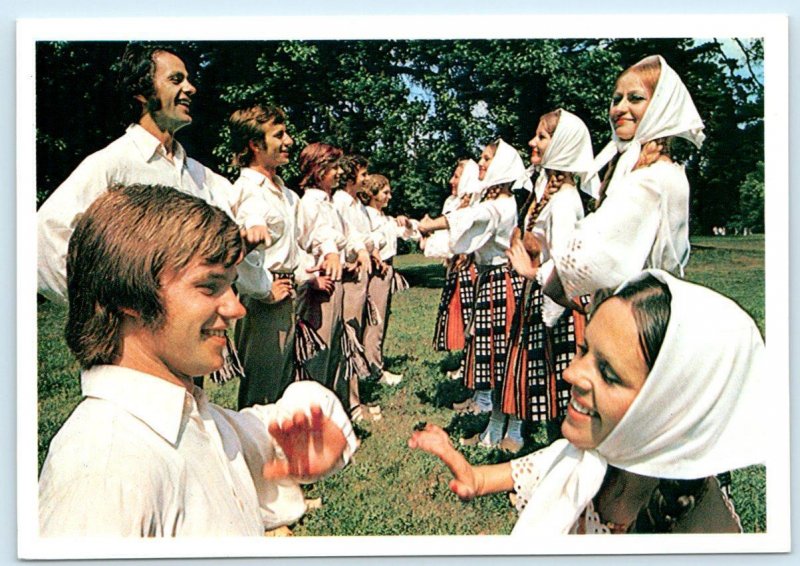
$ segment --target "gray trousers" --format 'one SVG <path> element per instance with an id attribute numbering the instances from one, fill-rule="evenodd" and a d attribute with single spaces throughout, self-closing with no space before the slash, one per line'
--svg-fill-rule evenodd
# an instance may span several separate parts
<path id="1" fill-rule="evenodd" d="M 299 285 L 296 307 L 298 316 L 311 326 L 319 335 L 328 347 L 324 351 L 308 362 L 305 368 L 311 378 L 335 392 L 345 408 L 349 407 L 348 383 L 343 379 L 343 374 L 341 370 L 341 340 L 343 329 L 342 309 L 344 292 L 342 282 L 335 283 L 334 290 L 331 294 L 312 288 L 308 281 Z"/>
<path id="2" fill-rule="evenodd" d="M 367 295 L 375 307 L 379 318 L 379 324 L 375 325 L 366 324 L 364 331 L 363 345 L 365 350 L 365 355 L 373 375 L 379 377 L 384 367 L 383 356 L 383 343 L 386 331 L 391 304 L 391 284 L 394 273 L 393 267 L 390 266 L 385 275 L 374 274 L 369 281 Z"/>
<path id="3" fill-rule="evenodd" d="M 269 303 L 245 296 L 243 303 L 247 310 L 246 316 L 237 322 L 234 332 L 234 339 L 244 370 L 245 376 L 240 382 L 238 400 L 239 409 L 257 404 L 273 403 L 278 400 L 293 379 L 294 367 L 294 350 L 295 316 L 293 301 L 291 297 L 276 303 Z"/>

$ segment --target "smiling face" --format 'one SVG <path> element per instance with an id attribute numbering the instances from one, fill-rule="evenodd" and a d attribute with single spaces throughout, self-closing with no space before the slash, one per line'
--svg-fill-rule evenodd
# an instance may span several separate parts
<path id="1" fill-rule="evenodd" d="M 365 167 L 358 167 L 356 172 L 354 185 L 356 192 L 360 192 L 366 187 L 369 177 L 368 169 Z"/>
<path id="2" fill-rule="evenodd" d="M 491 163 L 495 156 L 497 150 L 496 146 L 491 145 L 487 145 L 484 149 L 481 155 L 478 163 L 479 171 L 478 179 L 482 181 L 485 177 L 488 169 Z"/>
<path id="3" fill-rule="evenodd" d="M 653 92 L 645 84 L 637 72 L 626 72 L 617 81 L 613 95 L 609 114 L 615 133 L 620 140 L 627 141 L 633 139 L 652 97 Z"/>
<path id="4" fill-rule="evenodd" d="M 546 126 L 544 121 L 540 120 L 537 129 L 535 133 L 535 137 L 530 140 L 528 144 L 531 149 L 531 155 L 530 160 L 532 165 L 540 165 L 545 151 L 551 142 L 552 137 Z"/>
<path id="5" fill-rule="evenodd" d="M 188 74 L 184 62 L 174 54 L 163 51 L 157 51 L 153 56 L 155 67 L 153 78 L 153 95 L 146 101 L 145 112 L 151 115 L 154 122 L 164 131 L 174 132 L 182 127 L 191 123 L 192 119 L 190 108 L 191 104 L 191 98 L 197 91 L 188 78 Z"/>
<path id="6" fill-rule="evenodd" d="M 464 166 L 463 162 L 460 162 L 455 169 L 449 181 L 448 182 L 450 186 L 451 190 L 451 195 L 457 195 L 458 190 L 458 186 L 463 170 Z"/>
<path id="7" fill-rule="evenodd" d="M 370 206 L 379 210 L 384 209 L 388 204 L 392 197 L 391 192 L 391 188 L 389 184 L 387 184 L 381 188 L 375 196 L 374 194 L 371 198 Z"/>
<path id="8" fill-rule="evenodd" d="M 261 167 L 269 171 L 274 172 L 277 167 L 287 164 L 289 161 L 290 149 L 294 142 L 290 135 L 288 134 L 285 123 L 275 123 L 274 119 L 262 124 L 262 130 L 264 133 L 264 138 L 263 143 L 252 142 L 251 148 L 254 158 L 254 165 Z"/>
<path id="9" fill-rule="evenodd" d="M 231 287 L 236 275 L 236 266 L 226 268 L 221 264 L 210 265 L 195 257 L 184 269 L 177 272 L 167 273 L 162 277 L 161 296 L 164 307 L 164 317 L 155 329 L 142 324 L 133 331 L 134 341 L 125 344 L 135 344 L 140 354 L 133 368 L 178 383 L 187 383 L 193 377 L 207 374 L 223 367 L 223 352 L 226 344 L 225 331 L 236 321 L 247 313 Z"/>
<path id="10" fill-rule="evenodd" d="M 599 306 L 586 329 L 585 341 L 563 375 L 565 380 L 572 385 L 570 402 L 562 428 L 562 435 L 579 449 L 595 449 L 619 423 L 643 386 L 648 373 L 648 367 L 639 343 L 639 333 L 630 304 L 618 298 L 610 298 Z"/>
<path id="11" fill-rule="evenodd" d="M 337 162 L 325 168 L 319 179 L 319 188 L 329 194 L 331 194 L 335 188 L 337 188 L 339 184 L 340 178 L 343 173 L 341 166 Z"/>

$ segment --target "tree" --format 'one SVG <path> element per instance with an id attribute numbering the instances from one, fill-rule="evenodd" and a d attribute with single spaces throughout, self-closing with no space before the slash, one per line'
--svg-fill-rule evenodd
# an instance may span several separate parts
<path id="1" fill-rule="evenodd" d="M 763 158 L 763 88 L 758 73 L 763 61 L 763 42 L 679 39 L 599 39 L 387 40 L 335 41 L 214 41 L 183 42 L 178 45 L 198 89 L 193 106 L 194 123 L 179 133 L 179 139 L 192 157 L 232 177 L 227 120 L 234 107 L 257 99 L 277 104 L 286 110 L 297 154 L 307 142 L 324 141 L 370 158 L 372 171 L 387 175 L 395 192 L 389 211 L 413 215 L 437 214 L 448 191 L 446 183 L 459 156 L 478 157 L 482 146 L 499 136 L 517 148 L 527 162 L 527 141 L 533 136 L 539 116 L 561 106 L 583 118 L 593 136 L 596 152 L 611 140 L 607 114 L 614 82 L 620 71 L 647 55 L 660 52 L 684 80 L 706 124 L 707 141 L 699 152 L 687 143 L 676 147 L 676 157 L 685 163 L 692 190 L 692 231 L 701 233 L 728 222 L 738 211 L 743 182 Z M 124 126 L 117 102 L 114 66 L 125 45 L 116 41 L 37 44 L 37 184 L 40 203 L 85 156 L 120 135 Z M 297 166 L 295 160 L 282 171 L 290 186 L 297 184 Z"/>

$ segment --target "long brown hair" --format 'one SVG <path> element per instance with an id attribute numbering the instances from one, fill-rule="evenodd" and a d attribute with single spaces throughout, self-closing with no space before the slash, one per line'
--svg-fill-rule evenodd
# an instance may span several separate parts
<path id="1" fill-rule="evenodd" d="M 315 142 L 306 146 L 300 154 L 299 162 L 301 178 L 299 183 L 299 187 L 304 189 L 318 186 L 323 175 L 341 159 L 343 154 L 342 150 L 331 145 L 320 142 Z"/>
<path id="2" fill-rule="evenodd" d="M 221 210 L 196 197 L 185 194 L 165 185 L 137 185 L 112 187 L 93 202 L 81 217 L 69 241 L 67 261 L 67 279 L 69 306 L 65 335 L 67 344 L 83 368 L 101 364 L 113 364 L 120 354 L 124 308 L 136 312 L 147 327 L 158 329 L 164 322 L 165 310 L 161 295 L 161 285 L 164 274 L 181 270 L 197 257 L 210 264 L 234 265 L 242 254 L 243 244 L 238 225 Z"/>

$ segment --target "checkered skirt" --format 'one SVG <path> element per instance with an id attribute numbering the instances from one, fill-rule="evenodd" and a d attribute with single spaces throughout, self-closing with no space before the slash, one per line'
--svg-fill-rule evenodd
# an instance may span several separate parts
<path id="1" fill-rule="evenodd" d="M 504 378 L 508 339 L 517 304 L 521 297 L 523 288 L 523 278 L 507 265 L 492 267 L 485 271 L 481 268 L 476 284 L 476 297 L 473 315 L 468 332 L 465 357 L 463 363 L 464 384 L 471 389 L 482 390 L 491 389 L 501 384 Z"/>
<path id="2" fill-rule="evenodd" d="M 445 284 L 441 296 L 434 333 L 433 343 L 436 351 L 449 351 L 462 350 L 465 346 L 465 327 L 471 316 L 474 303 L 474 284 L 477 278 L 477 271 L 474 263 L 471 259 L 458 268 L 454 268 L 452 259 L 447 272 Z"/>
<path id="3" fill-rule="evenodd" d="M 524 420 L 537 421 L 556 420 L 564 415 L 570 396 L 570 386 L 563 378 L 563 373 L 575 354 L 576 346 L 583 338 L 584 316 L 576 311 L 566 310 L 553 327 L 547 327 L 542 318 L 543 294 L 540 286 L 534 282 L 527 281 L 524 296 L 524 305 L 517 311 L 511 333 L 508 360 L 502 392 L 502 409 L 504 413 L 513 414 Z"/>

